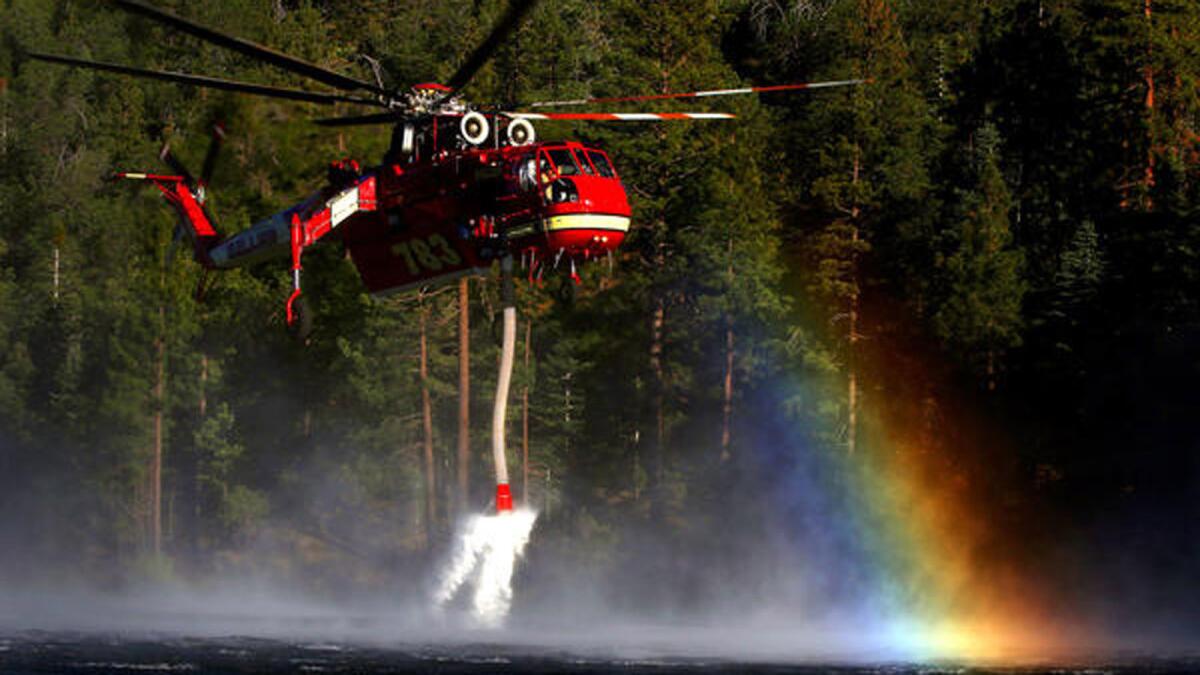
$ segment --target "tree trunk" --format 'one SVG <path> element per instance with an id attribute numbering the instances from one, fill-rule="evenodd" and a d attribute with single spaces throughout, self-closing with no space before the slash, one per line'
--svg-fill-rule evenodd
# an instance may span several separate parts
<path id="1" fill-rule="evenodd" d="M 151 463 L 151 487 L 150 491 L 151 513 L 151 544 L 155 557 L 161 556 L 162 551 L 162 471 L 163 449 L 163 421 L 165 392 L 166 360 L 165 330 L 166 326 L 165 316 L 166 312 L 165 304 L 160 304 L 158 310 L 159 328 L 155 343 L 155 384 L 153 390 L 154 411 L 153 424 L 153 451 Z"/>
<path id="2" fill-rule="evenodd" d="M 8 126 L 7 95 L 7 79 L 0 77 L 0 157 L 6 156 L 7 152 Z"/>
<path id="3" fill-rule="evenodd" d="M 663 484 L 666 472 L 665 404 L 666 384 L 664 361 L 664 347 L 666 324 L 666 302 L 665 291 L 661 287 L 654 289 L 654 307 L 652 319 L 650 354 L 650 363 L 654 378 L 655 445 L 653 465 L 655 493 L 651 508 L 661 508 Z M 667 260 L 667 224 L 664 211 L 655 222 L 655 239 L 654 262 L 656 271 L 665 269 Z M 667 65 L 674 56 L 671 42 L 668 38 L 659 44 L 660 81 L 659 88 L 661 95 L 670 91 L 671 70 Z M 664 199 L 669 192 L 670 177 L 664 167 L 657 174 L 657 194 Z M 666 132 L 664 125 L 657 125 L 656 133 L 660 144 L 665 144 Z"/>
<path id="4" fill-rule="evenodd" d="M 206 418 L 207 406 L 207 397 L 206 390 L 208 378 L 208 361 L 207 354 L 202 352 L 200 358 L 199 391 L 198 410 L 198 414 L 201 419 Z"/>
<path id="5" fill-rule="evenodd" d="M 852 297 L 852 303 L 849 315 L 849 356 L 847 389 L 847 404 L 848 408 L 847 417 L 847 452 L 852 455 L 856 452 L 857 436 L 858 376 L 855 362 L 855 354 L 857 338 L 856 334 L 858 319 L 858 303 L 857 294 Z"/>
<path id="6" fill-rule="evenodd" d="M 735 354 L 734 348 L 735 342 L 735 336 L 731 317 L 726 317 L 725 346 L 726 353 L 723 392 L 721 448 L 720 459 L 721 463 L 728 462 L 731 458 L 731 420 L 733 408 L 733 389 Z"/>
<path id="7" fill-rule="evenodd" d="M 850 285 L 851 289 L 848 308 L 847 395 L 847 453 L 853 455 L 857 450 L 857 411 L 859 395 L 857 364 L 857 345 L 859 338 L 858 330 L 860 303 L 860 291 L 858 283 L 858 248 L 860 240 L 858 220 L 861 214 L 861 208 L 857 204 L 851 208 L 851 218 Z M 852 184 L 856 189 L 859 183 L 861 171 L 861 157 L 859 149 L 856 145 L 853 163 Z"/>
<path id="8" fill-rule="evenodd" d="M 198 447 L 193 442 L 190 452 L 180 466 L 180 497 L 184 521 L 180 523 L 184 534 L 183 538 L 189 560 L 194 560 L 199 550 L 200 533 L 203 511 L 202 499 L 203 489 L 200 478 L 200 468 L 203 458 Z M 198 377 L 197 421 L 199 426 L 203 424 L 207 414 L 207 385 L 209 374 L 209 364 L 207 354 L 201 350 Z"/>
<path id="9" fill-rule="evenodd" d="M 531 341 L 532 319 L 527 320 L 524 341 L 524 383 L 521 396 L 522 406 L 522 473 L 521 500 L 524 505 L 529 505 L 529 408 Z"/>
<path id="10" fill-rule="evenodd" d="M 433 447 L 433 429 L 431 399 L 428 384 L 428 359 L 427 332 L 429 311 L 422 301 L 419 311 L 419 375 L 421 386 L 422 423 L 423 431 L 424 511 L 423 546 L 427 547 L 432 536 L 432 532 L 436 524 L 436 482 Z"/>
<path id="11" fill-rule="evenodd" d="M 989 348 L 986 353 L 986 387 L 988 392 L 994 392 L 996 389 L 996 354 L 994 349 Z"/>
<path id="12" fill-rule="evenodd" d="M 53 284 L 53 299 L 56 304 L 60 297 L 60 249 L 56 244 L 53 248 L 52 276 Z"/>
<path id="13" fill-rule="evenodd" d="M 665 472 L 665 374 L 663 363 L 663 342 L 665 326 L 665 300 L 659 291 L 654 300 L 654 307 L 652 315 L 650 354 L 650 365 L 654 377 L 653 390 L 653 407 L 655 418 L 654 452 L 652 468 L 655 486 L 659 485 L 664 478 Z"/>
<path id="14" fill-rule="evenodd" d="M 1144 77 L 1146 89 L 1145 104 L 1147 123 L 1147 141 L 1146 160 L 1143 179 L 1143 208 L 1149 210 L 1153 208 L 1152 198 L 1150 194 L 1155 184 L 1155 132 L 1154 127 L 1155 105 L 1155 82 L 1152 61 L 1152 42 L 1148 41 L 1146 48 L 1146 64 L 1144 70 Z M 1152 7 L 1152 0 L 1144 0 L 1144 13 L 1149 33 L 1153 14 Z"/>
<path id="15" fill-rule="evenodd" d="M 660 276 L 665 269 L 669 253 L 669 236 L 665 203 L 654 218 L 651 232 L 654 245 L 651 261 L 651 288 L 652 298 L 649 355 L 649 365 L 652 377 L 651 407 L 653 418 L 653 438 L 647 464 L 649 511 L 652 519 L 661 520 L 665 513 L 664 497 L 666 490 L 665 484 L 668 464 L 666 434 L 666 401 L 667 389 L 665 351 L 666 314 L 668 297 L 664 279 Z M 669 93 L 673 64 L 682 62 L 669 34 L 662 33 L 657 48 L 659 75 L 658 89 L 661 94 Z M 655 177 L 654 194 L 661 199 L 667 200 L 673 180 L 667 165 L 660 165 Z M 656 125 L 655 135 L 660 145 L 666 145 L 667 133 L 664 125 Z"/>
<path id="16" fill-rule="evenodd" d="M 731 459 L 731 420 L 733 409 L 733 392 L 735 356 L 735 335 L 731 311 L 728 307 L 725 314 L 725 370 L 723 386 L 722 425 L 720 460 L 723 464 Z M 734 246 L 731 232 L 727 242 L 727 293 L 732 291 L 734 278 L 733 255 Z"/>
<path id="17" fill-rule="evenodd" d="M 640 434 L 640 430 L 635 430 L 634 434 L 632 475 L 633 495 L 634 502 L 640 501 L 641 495 L 641 486 L 640 482 L 641 466 L 641 459 L 639 447 Z"/>
<path id="18" fill-rule="evenodd" d="M 458 510 L 460 514 L 465 514 L 469 507 L 470 479 L 469 475 L 470 453 L 470 359 L 469 280 L 464 277 L 460 279 L 458 293 L 459 325 L 458 329 L 459 337 L 459 394 L 457 458 Z"/>

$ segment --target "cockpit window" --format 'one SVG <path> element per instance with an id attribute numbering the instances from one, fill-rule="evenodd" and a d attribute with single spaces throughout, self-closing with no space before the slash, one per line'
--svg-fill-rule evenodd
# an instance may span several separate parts
<path id="1" fill-rule="evenodd" d="M 569 176 L 578 175 L 580 171 L 571 152 L 567 148 L 559 149 L 549 150 L 549 154 L 557 168 L 559 176 Z"/>
<path id="2" fill-rule="evenodd" d="M 587 175 L 593 176 L 596 174 L 596 170 L 589 161 L 583 150 L 578 150 L 573 153 L 582 172 Z"/>
<path id="3" fill-rule="evenodd" d="M 607 178 L 614 178 L 616 174 L 608 159 L 603 153 L 596 151 L 588 151 L 587 155 L 598 172 L 600 176 Z"/>
<path id="4" fill-rule="evenodd" d="M 517 167 L 516 172 L 521 190 L 526 191 L 532 191 L 536 186 L 536 182 L 535 161 L 532 155 L 525 155 L 517 160 L 516 165 Z"/>

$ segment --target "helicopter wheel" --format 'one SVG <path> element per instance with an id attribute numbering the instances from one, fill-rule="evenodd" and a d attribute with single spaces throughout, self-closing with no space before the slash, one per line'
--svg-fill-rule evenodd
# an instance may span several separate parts
<path id="1" fill-rule="evenodd" d="M 289 334 L 295 339 L 300 342 L 305 342 L 312 333 L 313 325 L 313 317 L 311 312 L 308 307 L 304 297 L 302 296 L 296 298 L 292 306 L 292 310 L 294 315 L 292 323 L 287 326 Z"/>

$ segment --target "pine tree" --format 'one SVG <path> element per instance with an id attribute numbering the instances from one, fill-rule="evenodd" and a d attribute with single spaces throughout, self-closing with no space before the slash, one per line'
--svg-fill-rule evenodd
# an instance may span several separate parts
<path id="1" fill-rule="evenodd" d="M 1013 248 L 1009 222 L 1011 198 L 998 163 L 1000 139 L 994 127 L 985 124 L 975 135 L 966 172 L 968 187 L 960 192 L 946 237 L 948 249 L 942 259 L 947 295 L 932 315 L 935 331 L 948 347 L 984 378 L 989 391 L 995 389 L 1000 358 L 1004 350 L 1020 344 L 1024 283 L 1021 276 L 1022 254 Z"/>
<path id="2" fill-rule="evenodd" d="M 829 329 L 824 350 L 836 356 L 845 377 L 843 416 L 847 451 L 855 452 L 861 389 L 857 360 L 858 344 L 864 335 L 863 298 L 867 271 L 879 265 L 863 265 L 867 256 L 882 261 L 892 251 L 875 249 L 878 245 L 891 243 L 891 233 L 903 229 L 903 218 L 910 217 L 928 190 L 927 161 L 930 121 L 927 107 L 914 83 L 908 49 L 891 5 L 885 0 L 861 0 L 838 7 L 824 40 L 841 46 L 833 50 L 834 60 L 820 73 L 827 79 L 871 78 L 872 84 L 825 97 L 815 108 L 800 138 L 823 139 L 811 154 L 817 157 L 810 167 L 799 167 L 799 174 L 809 183 L 809 197 L 827 216 L 805 244 L 805 256 L 812 266 L 807 285 L 821 302 Z"/>

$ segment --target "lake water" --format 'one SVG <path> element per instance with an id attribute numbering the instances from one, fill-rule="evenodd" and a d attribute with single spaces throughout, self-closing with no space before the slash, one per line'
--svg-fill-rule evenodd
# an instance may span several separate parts
<path id="1" fill-rule="evenodd" d="M 1012 666 L 960 663 L 842 663 L 832 662 L 780 663 L 664 656 L 637 658 L 604 656 L 593 647 L 576 654 L 569 649 L 493 643 L 362 645 L 344 642 L 302 641 L 248 637 L 193 637 L 148 633 L 137 635 L 98 632 L 18 631 L 0 635 L 0 672 L 9 673 L 456 673 L 785 673 L 880 673 L 897 675 L 911 673 L 1200 673 L 1200 655 L 1118 654 L 1058 663 L 1030 663 Z"/>

